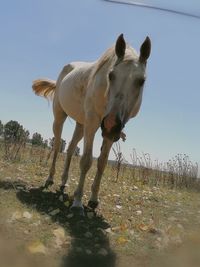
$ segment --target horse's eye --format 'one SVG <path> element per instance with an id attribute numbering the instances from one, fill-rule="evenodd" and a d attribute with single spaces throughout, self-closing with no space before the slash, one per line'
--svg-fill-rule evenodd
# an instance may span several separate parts
<path id="1" fill-rule="evenodd" d="M 146 78 L 138 78 L 140 79 L 136 79 L 135 82 L 136 86 L 138 87 L 142 87 L 144 85 L 145 79 Z"/>
<path id="2" fill-rule="evenodd" d="M 111 71 L 108 76 L 110 81 L 113 81 L 115 79 L 115 75 L 113 71 Z"/>

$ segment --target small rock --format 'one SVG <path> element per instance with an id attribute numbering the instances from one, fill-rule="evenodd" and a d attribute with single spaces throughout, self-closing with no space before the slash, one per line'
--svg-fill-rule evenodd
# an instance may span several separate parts
<path id="1" fill-rule="evenodd" d="M 92 253 L 93 252 L 89 249 L 86 249 L 85 251 L 87 255 L 91 255 Z"/>
<path id="2" fill-rule="evenodd" d="M 88 231 L 89 232 L 87 232 L 83 235 L 87 238 L 92 238 L 93 237 L 92 233 Z"/>
<path id="3" fill-rule="evenodd" d="M 105 232 L 111 234 L 113 234 L 113 232 L 111 228 L 107 228 L 106 230 L 105 228 Z"/>
<path id="4" fill-rule="evenodd" d="M 70 219 L 75 215 L 72 213 L 71 213 L 67 215 L 67 218 Z"/>
<path id="5" fill-rule="evenodd" d="M 53 233 L 55 237 L 55 243 L 57 248 L 59 248 L 65 243 L 66 239 L 66 237 L 64 229 L 61 227 L 58 228 L 53 231 Z"/>
<path id="6" fill-rule="evenodd" d="M 155 190 L 159 190 L 159 188 L 155 186 L 154 187 L 153 185 L 152 190 L 157 191 Z"/>
<path id="7" fill-rule="evenodd" d="M 128 232 L 132 235 L 134 235 L 135 231 L 134 233 L 134 230 L 131 230 Z"/>
<path id="8" fill-rule="evenodd" d="M 123 207 L 120 205 L 116 205 L 117 210 L 118 209 L 121 209 Z"/>
<path id="9" fill-rule="evenodd" d="M 135 215 L 141 215 L 142 213 L 142 211 L 141 210 L 137 210 L 135 213 L 137 214 Z"/>
<path id="10" fill-rule="evenodd" d="M 100 250 L 99 248 L 98 255 L 107 256 L 108 255 L 108 251 L 106 249 L 102 248 Z"/>
<path id="11" fill-rule="evenodd" d="M 62 203 L 64 199 L 63 195 L 60 195 L 59 198 L 59 199 Z"/>
<path id="12" fill-rule="evenodd" d="M 23 213 L 23 217 L 27 219 L 31 219 L 32 218 L 32 214 L 26 211 Z"/>
<path id="13" fill-rule="evenodd" d="M 41 222 L 39 219 L 38 221 L 31 224 L 34 226 L 38 226 L 42 223 Z"/>
<path id="14" fill-rule="evenodd" d="M 94 217 L 94 212 L 87 212 L 87 216 L 90 220 L 91 219 Z"/>
<path id="15" fill-rule="evenodd" d="M 138 187 L 137 186 L 133 186 L 133 190 L 138 190 Z"/>
<path id="16" fill-rule="evenodd" d="M 70 201 L 66 200 L 68 201 L 64 201 L 66 202 L 64 203 L 66 207 L 69 207 L 70 205 Z"/>
<path id="17" fill-rule="evenodd" d="M 51 211 L 49 214 L 52 216 L 58 215 L 57 214 L 61 211 L 58 209 Z"/>

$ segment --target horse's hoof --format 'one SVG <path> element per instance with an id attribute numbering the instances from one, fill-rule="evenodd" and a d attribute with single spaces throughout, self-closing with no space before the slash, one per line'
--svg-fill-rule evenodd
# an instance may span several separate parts
<path id="1" fill-rule="evenodd" d="M 98 201 L 94 201 L 90 200 L 89 201 L 87 206 L 93 210 L 95 210 L 98 206 L 99 202 Z"/>
<path id="2" fill-rule="evenodd" d="M 70 210 L 71 212 L 71 214 L 72 212 L 74 216 L 83 217 L 85 217 L 84 208 L 82 207 L 71 206 Z"/>
<path id="3" fill-rule="evenodd" d="M 47 180 L 45 183 L 44 188 L 47 189 L 48 189 L 48 187 L 52 186 L 54 183 L 52 180 Z"/>

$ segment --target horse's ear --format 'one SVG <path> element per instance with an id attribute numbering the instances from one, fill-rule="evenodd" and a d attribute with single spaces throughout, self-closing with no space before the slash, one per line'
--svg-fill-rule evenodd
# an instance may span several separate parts
<path id="1" fill-rule="evenodd" d="M 116 42 L 115 49 L 116 54 L 118 58 L 123 58 L 125 54 L 126 47 L 126 43 L 124 39 L 123 34 L 119 35 L 119 36 Z"/>
<path id="2" fill-rule="evenodd" d="M 146 62 L 150 55 L 151 49 L 151 41 L 149 37 L 147 36 L 145 40 L 141 46 L 140 48 L 140 52 L 139 61 L 142 63 L 146 63 Z"/>

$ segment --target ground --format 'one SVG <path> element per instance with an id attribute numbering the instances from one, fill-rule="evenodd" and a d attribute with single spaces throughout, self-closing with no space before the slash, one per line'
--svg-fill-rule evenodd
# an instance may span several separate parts
<path id="1" fill-rule="evenodd" d="M 192 267 L 200 266 L 199 248 L 200 244 L 200 198 L 198 192 L 182 190 L 174 190 L 164 187 L 148 186 L 132 176 L 131 170 L 122 171 L 116 183 L 116 170 L 112 167 L 107 167 L 102 181 L 100 197 L 101 203 L 95 214 L 85 206 L 85 217 L 80 218 L 70 212 L 70 208 L 73 192 L 78 180 L 79 168 L 79 159 L 74 157 L 71 168 L 69 185 L 65 188 L 66 193 L 63 197 L 58 191 L 63 164 L 63 157 L 59 158 L 54 187 L 47 190 L 40 189 L 48 175 L 49 165 L 40 160 L 33 160 L 29 158 L 14 162 L 7 161 L 2 158 L 0 164 L 0 267 L 24 267 L 29 266 L 68 267 L 83 267 L 87 266 L 104 267 L 130 267 L 185 266 Z M 90 187 L 94 176 L 95 162 L 88 175 L 85 188 L 84 203 L 86 205 L 90 195 Z"/>

